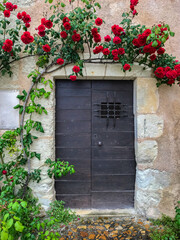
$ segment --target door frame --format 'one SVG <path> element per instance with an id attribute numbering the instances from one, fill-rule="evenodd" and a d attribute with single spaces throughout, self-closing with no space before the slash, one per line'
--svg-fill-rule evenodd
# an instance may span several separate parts
<path id="1" fill-rule="evenodd" d="M 78 78 L 78 79 L 83 81 L 88 80 L 103 80 L 101 81 L 109 80 L 133 80 L 134 86 L 134 102 L 133 106 L 134 114 L 134 119 L 135 123 L 134 126 L 135 140 L 134 145 L 135 149 L 136 171 L 135 193 L 134 210 L 134 214 L 139 212 L 143 215 L 149 208 L 143 207 L 143 212 L 141 211 L 142 207 L 142 202 L 138 194 L 142 194 L 144 192 L 148 194 L 147 192 L 141 189 L 139 182 L 142 178 L 140 180 L 139 175 L 146 177 L 146 173 L 144 170 L 150 168 L 148 164 L 149 163 L 142 165 L 140 160 L 140 146 L 141 141 L 148 142 L 144 135 L 142 138 L 143 127 L 141 120 L 146 116 L 150 115 L 155 118 L 159 117 L 159 118 L 163 126 L 163 119 L 156 114 L 158 106 L 159 97 L 158 92 L 156 85 L 156 79 L 152 77 L 152 70 L 148 68 L 145 72 L 142 66 L 135 65 L 131 72 L 123 72 L 121 64 L 100 64 L 86 63 L 83 72 L 84 77 Z M 55 96 L 55 88 L 47 105 L 47 110 L 49 110 L 49 117 L 52 124 L 48 122 L 49 128 L 47 127 L 49 132 L 47 137 L 43 137 L 48 140 L 44 147 L 49 146 L 50 152 L 48 152 L 48 156 L 49 154 L 54 161 L 55 157 L 55 103 L 56 105 Z M 48 183 L 48 189 L 47 194 L 39 194 L 39 199 L 43 206 L 47 209 L 49 205 L 49 203 L 55 199 L 55 195 L 54 180 L 50 180 Z M 53 72 L 47 77 L 53 81 L 64 79 L 68 79 L 68 76 L 72 73 L 72 69 L 73 65 L 69 65 Z M 157 138 L 161 136 L 163 132 L 163 127 L 156 135 L 157 127 L 157 122 L 152 122 L 154 129 L 154 134 Z M 151 104 L 152 95 L 155 100 L 146 112 L 145 108 L 147 103 Z M 156 138 L 155 141 L 153 136 L 147 139 L 156 142 Z M 149 195 L 149 200 L 153 199 L 153 196 Z M 133 211 L 128 209 L 127 212 Z M 157 209 L 155 205 L 153 209 Z M 151 89 L 151 91 L 148 92 L 148 89 Z M 144 89 L 146 92 L 144 95 Z M 142 96 L 143 94 L 143 102 L 142 100 Z M 125 209 L 119 211 L 125 211 Z M 143 169 L 142 166 L 146 168 Z"/>

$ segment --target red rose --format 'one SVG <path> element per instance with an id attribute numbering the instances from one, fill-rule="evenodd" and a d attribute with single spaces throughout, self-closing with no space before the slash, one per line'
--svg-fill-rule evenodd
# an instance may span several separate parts
<path id="1" fill-rule="evenodd" d="M 109 55 L 110 53 L 109 49 L 108 48 L 104 48 L 106 49 L 102 49 L 104 50 L 102 51 L 104 55 Z"/>
<path id="2" fill-rule="evenodd" d="M 9 10 L 4 10 L 4 16 L 8 18 L 9 16 L 10 18 L 10 14 L 11 14 Z"/>
<path id="3" fill-rule="evenodd" d="M 119 36 L 122 34 L 120 33 L 124 31 L 124 29 L 122 28 L 118 26 L 120 25 L 113 25 L 111 28 L 111 29 L 114 34 L 114 35 Z"/>
<path id="4" fill-rule="evenodd" d="M 91 32 L 93 36 L 97 34 L 98 34 L 98 29 L 97 28 L 93 28 L 92 30 L 91 28 Z"/>
<path id="5" fill-rule="evenodd" d="M 8 38 L 5 42 L 6 45 L 13 46 L 13 41 L 9 39 Z"/>
<path id="6" fill-rule="evenodd" d="M 164 69 L 162 67 L 158 67 L 155 71 L 154 73 L 156 77 L 161 78 L 163 78 L 165 75 Z"/>
<path id="7" fill-rule="evenodd" d="M 166 76 L 168 79 L 173 80 L 176 78 L 177 78 L 177 72 L 175 70 L 171 70 L 167 72 L 166 71 Z"/>
<path id="8" fill-rule="evenodd" d="M 71 81 L 74 81 L 78 78 L 74 75 L 71 75 L 70 78 Z"/>
<path id="9" fill-rule="evenodd" d="M 38 32 L 39 36 L 44 37 L 45 35 L 45 31 L 40 31 Z"/>
<path id="10" fill-rule="evenodd" d="M 71 26 L 69 22 L 65 22 L 64 24 L 64 28 L 67 30 L 70 30 L 71 28 Z"/>
<path id="11" fill-rule="evenodd" d="M 46 52 L 50 52 L 51 50 L 50 46 L 48 44 L 44 44 L 46 45 L 43 45 L 43 50 Z"/>
<path id="12" fill-rule="evenodd" d="M 95 21 L 95 23 L 97 26 L 101 26 L 103 22 L 101 18 L 97 18 Z"/>
<path id="13" fill-rule="evenodd" d="M 74 66 L 72 70 L 74 71 L 72 72 L 78 73 L 80 71 L 80 67 L 78 66 Z"/>
<path id="14" fill-rule="evenodd" d="M 13 43 L 12 40 L 8 39 L 3 43 L 2 49 L 6 52 L 11 52 L 12 50 Z"/>
<path id="15" fill-rule="evenodd" d="M 96 43 L 101 42 L 101 38 L 100 34 L 96 34 L 95 36 L 94 34 L 94 40 Z"/>
<path id="16" fill-rule="evenodd" d="M 118 56 L 114 56 L 113 59 L 114 61 L 118 61 L 119 59 L 119 57 Z"/>
<path id="17" fill-rule="evenodd" d="M 5 171 L 4 169 L 2 172 L 3 175 L 6 175 L 7 173 L 6 169 Z"/>
<path id="18" fill-rule="evenodd" d="M 137 14 L 137 11 L 135 10 L 133 10 L 133 16 Z"/>
<path id="19" fill-rule="evenodd" d="M 156 55 L 154 54 L 150 56 L 151 61 L 154 61 L 156 59 Z"/>
<path id="20" fill-rule="evenodd" d="M 140 46 L 138 39 L 133 39 L 132 44 L 137 47 L 141 47 Z"/>
<path id="21" fill-rule="evenodd" d="M 131 3 L 130 8 L 133 12 L 134 8 L 134 7 Z"/>
<path id="22" fill-rule="evenodd" d="M 136 6 L 138 4 L 138 0 L 131 0 L 130 3 L 131 1 L 131 5 Z"/>
<path id="23" fill-rule="evenodd" d="M 38 26 L 38 28 L 39 32 L 43 32 L 45 30 L 45 26 L 41 24 L 41 25 Z"/>
<path id="24" fill-rule="evenodd" d="M 151 34 L 151 30 L 150 29 L 146 29 L 143 33 L 142 35 L 147 37 Z"/>
<path id="25" fill-rule="evenodd" d="M 157 53 L 161 55 L 162 54 L 165 52 L 165 49 L 161 47 L 160 47 L 157 52 Z"/>
<path id="26" fill-rule="evenodd" d="M 112 31 L 115 35 L 115 31 L 116 32 L 118 27 L 120 26 L 117 25 L 113 25 L 111 28 Z"/>
<path id="27" fill-rule="evenodd" d="M 146 42 L 147 37 L 144 35 L 139 35 L 138 38 L 139 46 L 143 46 L 147 43 Z"/>
<path id="28" fill-rule="evenodd" d="M 64 64 L 64 60 L 62 58 L 58 58 L 57 61 L 58 66 L 59 65 L 63 65 Z"/>
<path id="29" fill-rule="evenodd" d="M 17 5 L 13 5 L 13 9 L 16 10 L 17 9 Z"/>
<path id="30" fill-rule="evenodd" d="M 67 37 L 67 33 L 64 31 L 63 30 L 60 34 L 63 39 L 66 39 Z"/>
<path id="31" fill-rule="evenodd" d="M 80 34 L 76 34 L 72 35 L 72 39 L 74 42 L 78 42 L 82 39 L 81 38 Z"/>
<path id="32" fill-rule="evenodd" d="M 176 70 L 177 76 L 178 78 L 180 75 L 180 69 L 178 69 Z"/>
<path id="33" fill-rule="evenodd" d="M 108 35 L 104 37 L 104 39 L 106 42 L 110 42 L 111 41 L 111 37 Z"/>
<path id="34" fill-rule="evenodd" d="M 125 64 L 123 67 L 124 70 L 126 71 L 130 69 L 132 67 L 128 64 Z"/>
<path id="35" fill-rule="evenodd" d="M 8 2 L 5 4 L 7 10 L 12 11 L 13 11 L 14 7 L 12 3 Z"/>
<path id="36" fill-rule="evenodd" d="M 29 28 L 30 26 L 29 22 L 28 24 L 27 22 L 25 25 L 26 28 Z"/>
<path id="37" fill-rule="evenodd" d="M 51 28 L 53 27 L 53 24 L 51 20 L 46 20 L 44 24 L 46 28 L 50 29 Z"/>
<path id="38" fill-rule="evenodd" d="M 45 25 L 46 19 L 47 18 L 42 18 L 41 20 L 41 24 Z"/>
<path id="39" fill-rule="evenodd" d="M 125 54 L 125 49 L 123 48 L 119 48 L 118 50 L 118 54 L 121 55 Z"/>
<path id="40" fill-rule="evenodd" d="M 169 80 L 167 83 L 167 84 L 171 85 L 175 83 L 175 80 L 171 79 L 173 80 Z"/>
<path id="41" fill-rule="evenodd" d="M 115 36 L 113 40 L 113 43 L 118 44 L 120 44 L 122 40 L 117 36 Z"/>
<path id="42" fill-rule="evenodd" d="M 113 56 L 117 56 L 118 54 L 118 50 L 116 49 L 114 50 L 112 50 L 112 54 Z"/>
<path id="43" fill-rule="evenodd" d="M 180 68 L 180 64 L 178 64 L 174 66 L 175 71 L 176 70 L 179 70 Z"/>
<path id="44" fill-rule="evenodd" d="M 21 13 L 18 13 L 17 16 L 18 19 L 22 19 L 22 17 Z"/>
<path id="45" fill-rule="evenodd" d="M 103 51 L 103 46 L 97 46 L 93 51 L 94 54 L 97 54 Z"/>
<path id="46" fill-rule="evenodd" d="M 30 15 L 26 14 L 22 19 L 24 23 L 32 22 L 31 21 L 31 19 Z"/>
<path id="47" fill-rule="evenodd" d="M 171 68 L 168 66 L 164 68 L 165 73 L 166 72 L 171 71 Z"/>
<path id="48" fill-rule="evenodd" d="M 63 20 L 63 24 L 67 22 L 70 22 L 70 19 L 68 17 L 64 17 Z"/>
<path id="49" fill-rule="evenodd" d="M 148 53 L 152 54 L 156 52 L 156 48 L 152 47 L 152 43 L 149 44 L 145 46 L 144 45 L 143 51 L 144 53 Z"/>
<path id="50" fill-rule="evenodd" d="M 4 44 L 2 47 L 2 49 L 6 52 L 11 52 L 12 50 L 12 46 L 9 46 Z"/>
<path id="51" fill-rule="evenodd" d="M 28 14 L 24 11 L 22 13 L 23 18 L 24 17 Z"/>
<path id="52" fill-rule="evenodd" d="M 30 34 L 31 33 L 27 31 L 26 33 L 25 31 L 21 37 L 22 42 L 26 44 L 28 44 L 34 41 L 33 35 L 32 37 Z"/>

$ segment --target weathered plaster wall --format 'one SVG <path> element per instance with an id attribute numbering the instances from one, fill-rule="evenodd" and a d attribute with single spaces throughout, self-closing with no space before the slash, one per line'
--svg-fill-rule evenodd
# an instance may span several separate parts
<path id="1" fill-rule="evenodd" d="M 174 206 L 180 198 L 180 174 L 179 170 L 180 148 L 180 90 L 178 86 L 169 87 L 164 85 L 157 89 L 155 84 L 156 82 L 149 73 L 144 74 L 135 67 L 133 71 L 125 76 L 118 66 L 107 66 L 106 71 L 97 66 L 90 65 L 86 70 L 85 74 L 91 79 L 95 77 L 108 79 L 114 75 L 114 79 L 122 78 L 129 79 L 135 79 L 136 105 L 135 112 L 137 119 L 137 129 L 136 133 L 137 137 L 136 151 L 137 163 L 136 208 L 138 212 L 147 216 L 156 216 L 161 212 L 169 215 L 173 215 Z M 176 23 L 180 22 L 180 0 L 140 0 L 137 8 L 139 15 L 135 18 L 135 22 L 147 25 L 149 27 L 161 21 L 170 24 L 173 30 L 177 34 L 167 44 L 168 53 L 175 55 L 180 59 L 180 47 L 179 43 L 180 37 L 180 31 L 179 27 Z M 43 160 L 49 157 L 54 158 L 54 120 L 55 112 L 54 108 L 55 102 L 54 92 L 49 101 L 43 102 L 49 112 L 48 116 L 42 117 L 45 128 L 45 134 L 40 136 L 40 142 L 33 146 L 42 152 L 42 161 L 36 163 L 31 167 L 40 167 L 43 171 L 43 181 L 36 187 L 32 185 L 35 190 L 36 195 L 40 197 L 42 203 L 46 206 L 54 197 L 53 181 L 49 180 L 46 173 Z M 35 66 L 35 59 L 29 58 L 19 62 L 14 68 L 14 74 L 12 78 L 5 77 L 1 77 L 0 82 L 0 89 L 20 90 L 27 89 L 30 84 L 29 80 L 26 76 Z M 120 22 L 122 11 L 129 10 L 129 0 L 99 0 L 103 7 L 99 12 L 99 16 L 105 18 L 106 24 L 103 28 L 103 34 L 108 33 L 111 25 Z M 31 15 L 33 23 L 30 30 L 32 31 L 40 22 L 41 16 L 48 11 L 48 5 L 44 6 L 44 0 L 27 0 L 21 1 L 16 1 Z M 67 74 L 70 68 L 60 73 L 57 72 L 53 75 L 57 78 Z M 50 78 L 54 78 L 51 74 Z"/>

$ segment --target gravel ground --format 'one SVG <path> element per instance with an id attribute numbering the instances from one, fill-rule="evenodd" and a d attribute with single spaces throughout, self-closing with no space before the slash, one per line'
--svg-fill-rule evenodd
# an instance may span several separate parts
<path id="1" fill-rule="evenodd" d="M 139 239 L 148 240 L 150 239 L 149 235 L 152 225 L 150 221 L 140 219 L 130 218 L 113 218 L 103 217 L 99 217 L 97 218 L 82 218 L 77 221 L 71 223 L 67 226 L 63 226 L 61 230 L 61 236 L 60 240 L 67 240 L 71 239 L 78 240 L 85 240 L 94 239 L 109 240 L 114 239 L 112 240 L 127 239 L 137 240 Z"/>

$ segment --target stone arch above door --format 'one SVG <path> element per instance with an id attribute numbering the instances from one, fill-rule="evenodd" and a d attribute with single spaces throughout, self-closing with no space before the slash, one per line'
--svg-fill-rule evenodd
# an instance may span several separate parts
<path id="1" fill-rule="evenodd" d="M 137 65 L 133 66 L 133 71 L 124 73 L 120 64 L 107 64 L 97 63 L 99 64 L 86 63 L 83 74 L 85 75 L 80 80 L 84 81 L 93 79 L 96 80 L 96 79 L 104 81 L 109 80 L 134 80 L 134 104 L 135 126 L 135 152 L 137 165 L 136 174 L 135 199 L 135 212 L 145 216 L 154 217 L 159 215 L 158 206 L 161 200 L 161 194 L 163 189 L 168 186 L 170 179 L 169 173 L 165 172 L 161 172 L 153 168 L 153 163 L 158 156 L 158 138 L 160 138 L 163 133 L 163 120 L 162 116 L 158 115 L 159 99 L 158 89 L 156 86 L 156 80 L 152 76 L 152 71 L 149 69 L 143 71 L 143 67 Z M 55 90 L 46 105 L 49 115 L 41 120 L 43 124 L 44 122 L 45 132 L 39 141 L 37 148 L 39 149 L 44 148 L 42 159 L 47 159 L 48 157 L 55 158 Z M 55 198 L 54 181 L 46 178 L 45 167 L 41 164 L 42 172 L 44 172 L 44 178 L 39 186 L 33 187 L 34 191 L 45 208 L 47 208 L 50 202 Z M 68 66 L 54 72 L 46 77 L 52 80 L 61 79 L 68 79 L 68 75 L 71 74 L 72 66 Z M 46 149 L 50 149 L 47 153 Z"/>

